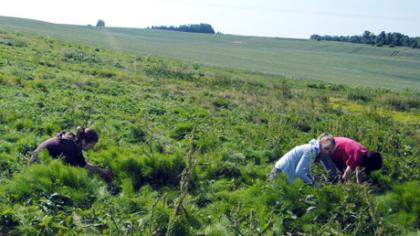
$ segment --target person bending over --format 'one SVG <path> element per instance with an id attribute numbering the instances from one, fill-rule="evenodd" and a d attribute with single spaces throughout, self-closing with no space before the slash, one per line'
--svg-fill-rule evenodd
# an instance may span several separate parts
<path id="1" fill-rule="evenodd" d="M 335 142 L 333 136 L 329 134 L 325 133 L 320 136 L 318 140 L 313 139 L 309 141 L 309 143 L 297 146 L 282 156 L 275 164 L 269 176 L 269 181 L 273 180 L 276 175 L 281 172 L 286 174 L 289 183 L 293 182 L 297 177 L 302 179 L 306 184 L 312 185 L 314 182 L 310 172 L 310 168 L 313 162 L 319 159 L 321 155 L 329 155 L 334 151 L 335 147 Z"/>
<path id="2" fill-rule="evenodd" d="M 78 127 L 76 130 L 76 134 L 70 133 L 63 131 L 59 133 L 54 137 L 47 140 L 40 144 L 34 151 L 31 156 L 30 163 L 34 162 L 38 159 L 38 155 L 42 150 L 46 149 L 51 156 L 55 159 L 61 157 L 64 163 L 74 166 L 84 167 L 91 172 L 98 173 L 105 181 L 110 182 L 113 176 L 112 172 L 94 165 L 86 161 L 86 159 L 83 154 L 83 150 L 87 150 L 91 149 L 95 146 L 98 141 L 98 134 L 94 129 L 90 128 L 84 128 Z"/>
<path id="3" fill-rule="evenodd" d="M 328 173 L 330 181 L 335 182 L 340 179 L 344 182 L 348 181 L 350 177 L 354 170 L 356 170 L 356 179 L 358 184 L 361 184 L 365 179 L 366 175 L 369 175 L 372 171 L 380 169 L 382 166 L 382 155 L 378 152 L 370 152 L 365 146 L 361 144 L 356 141 L 346 137 L 335 137 L 336 149 L 331 155 L 327 155 L 322 158 L 322 162 L 324 166 Z M 342 175 L 338 174 L 342 172 Z"/>

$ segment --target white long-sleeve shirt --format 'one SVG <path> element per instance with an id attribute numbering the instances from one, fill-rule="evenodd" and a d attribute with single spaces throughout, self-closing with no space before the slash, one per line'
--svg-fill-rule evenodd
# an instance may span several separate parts
<path id="1" fill-rule="evenodd" d="M 320 151 L 320 146 L 318 140 L 312 139 L 309 143 L 297 146 L 281 157 L 275 164 L 275 168 L 280 170 L 287 175 L 288 181 L 291 183 L 297 177 L 301 178 L 305 183 L 309 184 L 313 184 L 313 180 L 310 172 L 310 168 L 313 162 Z"/>

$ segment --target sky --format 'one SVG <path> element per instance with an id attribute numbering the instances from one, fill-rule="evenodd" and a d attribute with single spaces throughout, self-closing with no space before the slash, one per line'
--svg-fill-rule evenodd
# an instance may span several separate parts
<path id="1" fill-rule="evenodd" d="M 309 38 L 310 34 L 347 35 L 362 34 L 366 29 L 377 34 L 383 30 L 390 32 L 398 32 L 412 36 L 420 36 L 420 0 L 318 0 L 192 0 L 120 0 L 116 1 L 104 0 L 0 0 L 0 15 L 27 18 L 57 23 L 84 25 L 90 24 L 95 25 L 98 19 L 103 19 L 107 26 L 142 28 L 154 25 L 174 25 L 198 23 L 209 23 L 218 31 L 227 34 L 250 35 L 261 36 L 295 38 Z"/>

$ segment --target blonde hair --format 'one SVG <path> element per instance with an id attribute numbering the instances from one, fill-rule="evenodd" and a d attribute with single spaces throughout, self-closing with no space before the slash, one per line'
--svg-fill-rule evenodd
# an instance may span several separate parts
<path id="1" fill-rule="evenodd" d="M 328 133 L 325 132 L 321 134 L 318 138 L 319 143 L 320 143 L 324 146 L 332 146 L 334 147 L 336 145 L 333 135 L 332 135 Z"/>

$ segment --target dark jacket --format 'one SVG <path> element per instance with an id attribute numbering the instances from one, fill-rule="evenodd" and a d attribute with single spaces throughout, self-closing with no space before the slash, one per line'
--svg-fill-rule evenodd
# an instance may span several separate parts
<path id="1" fill-rule="evenodd" d="M 84 167 L 87 163 L 84 156 L 83 157 L 82 149 L 78 144 L 77 146 L 76 140 L 74 135 L 70 133 L 70 134 L 64 132 L 60 132 L 56 137 L 48 139 L 39 145 L 38 149 L 44 148 L 48 150 L 49 154 L 54 158 L 63 157 L 64 162 L 71 165 L 76 166 Z"/>

